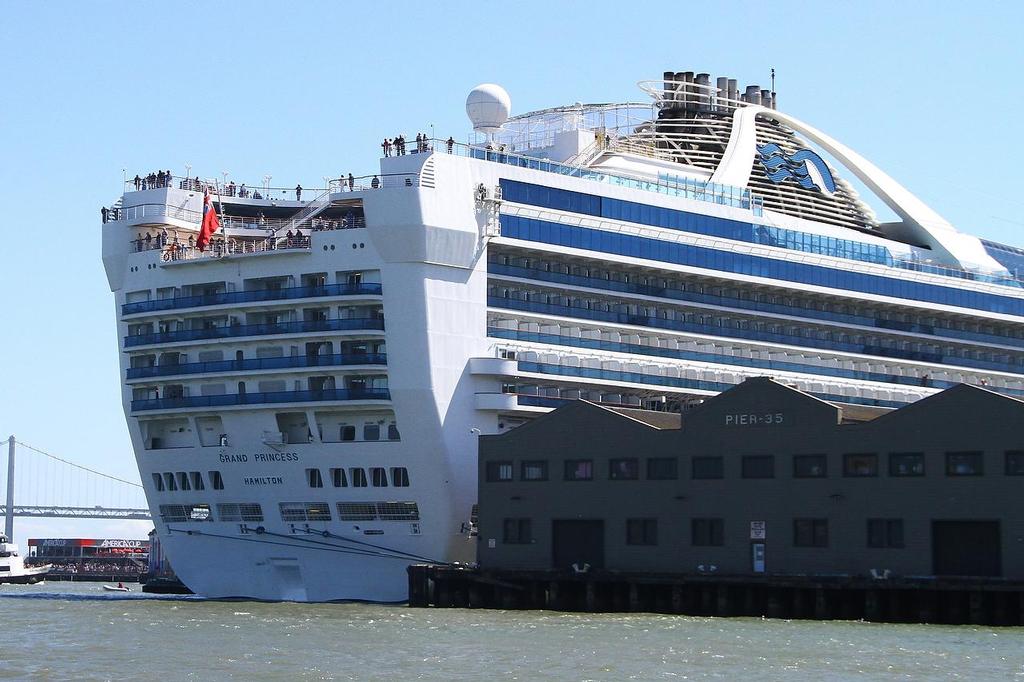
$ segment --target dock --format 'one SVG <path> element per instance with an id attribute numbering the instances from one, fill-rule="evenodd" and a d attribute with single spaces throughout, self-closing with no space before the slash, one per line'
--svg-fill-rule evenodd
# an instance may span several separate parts
<path id="1" fill-rule="evenodd" d="M 420 564 L 409 566 L 409 606 L 418 607 L 630 613 L 641 612 L 696 616 L 761 617 L 785 619 L 852 620 L 893 623 L 973 624 L 999 626 L 1024 626 L 1024 582 L 971 578 L 900 577 L 880 579 L 857 576 L 739 576 L 644 574 L 609 572 L 574 574 L 563 571 L 486 571 L 468 567 Z"/>

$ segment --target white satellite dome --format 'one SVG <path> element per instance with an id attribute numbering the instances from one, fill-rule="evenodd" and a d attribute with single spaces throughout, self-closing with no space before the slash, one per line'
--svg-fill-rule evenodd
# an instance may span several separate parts
<path id="1" fill-rule="evenodd" d="M 500 85 L 486 83 L 477 86 L 472 90 L 467 98 L 466 107 L 467 114 L 473 125 L 474 130 L 489 131 L 498 131 L 508 119 L 511 108 L 510 96 Z"/>

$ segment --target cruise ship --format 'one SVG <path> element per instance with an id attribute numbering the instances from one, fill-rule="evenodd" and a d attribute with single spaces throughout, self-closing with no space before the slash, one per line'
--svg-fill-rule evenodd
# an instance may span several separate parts
<path id="1" fill-rule="evenodd" d="M 184 583 L 201 596 L 301 601 L 404 601 L 409 563 L 474 561 L 478 436 L 510 430 L 568 401 L 582 399 L 619 408 L 682 411 L 752 376 L 768 375 L 827 401 L 848 405 L 851 416 L 896 408 L 963 381 L 1016 397 L 1024 395 L 1024 295 L 1019 278 L 1024 251 L 963 233 L 869 161 L 823 131 L 779 110 L 775 91 L 703 73 L 666 71 L 661 79 L 640 82 L 643 101 L 568 105 L 512 116 L 509 94 L 495 84 L 472 90 L 466 105 L 473 131 L 459 140 L 422 137 L 388 145 L 377 169 L 300 191 L 253 185 L 162 172 L 128 182 L 122 196 L 104 212 L 102 257 L 116 306 L 125 416 L 159 539 Z M 203 220 L 205 194 L 220 228 L 202 251 L 195 245 Z M 881 223 L 871 205 L 887 207 L 898 220 Z"/>

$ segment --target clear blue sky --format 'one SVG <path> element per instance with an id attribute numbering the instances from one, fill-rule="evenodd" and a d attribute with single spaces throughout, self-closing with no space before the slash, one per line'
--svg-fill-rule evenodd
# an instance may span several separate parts
<path id="1" fill-rule="evenodd" d="M 275 185 L 316 187 L 324 175 L 373 172 L 382 137 L 430 129 L 462 140 L 468 131 L 463 100 L 474 84 L 496 81 L 510 92 L 515 113 L 566 103 L 639 99 L 636 80 L 658 78 L 665 69 L 705 71 L 767 86 L 770 67 L 776 68 L 780 107 L 838 138 L 891 174 L 962 230 L 1024 246 L 1019 167 L 1024 154 L 1021 118 L 1024 4 L 1018 2 L 692 3 L 641 2 L 387 3 L 8 2 L 0 26 L 0 193 L 5 244 L 0 251 L 2 355 L 0 359 L 0 438 L 13 432 L 28 443 L 117 475 L 138 479 L 120 404 L 114 303 L 101 266 L 99 208 L 118 197 L 122 175 L 167 168 L 180 175 L 186 163 L 206 178 L 228 170 L 235 181 L 257 184 L 269 173 Z M 17 535 L 140 534 L 142 530 L 97 522 L 32 524 L 22 519 Z"/>

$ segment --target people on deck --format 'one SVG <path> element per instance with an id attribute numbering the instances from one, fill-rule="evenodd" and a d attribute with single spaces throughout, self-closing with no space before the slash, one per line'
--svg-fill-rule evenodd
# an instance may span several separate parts
<path id="1" fill-rule="evenodd" d="M 454 139 L 450 136 L 446 142 L 447 148 L 447 152 L 448 154 L 452 154 L 454 143 Z"/>
<path id="2" fill-rule="evenodd" d="M 349 191 L 354 191 L 354 177 L 351 172 L 348 175 L 348 185 Z"/>
<path id="3" fill-rule="evenodd" d="M 300 184 L 296 186 L 295 191 L 296 197 L 296 201 L 301 201 L 301 196 L 302 188 Z"/>
<path id="4" fill-rule="evenodd" d="M 379 188 L 380 184 L 378 177 L 376 175 L 372 177 L 371 184 L 371 188 L 375 189 Z"/>
<path id="5" fill-rule="evenodd" d="M 108 208 L 104 206 L 105 207 L 101 207 L 101 213 L 102 223 L 105 224 L 108 222 Z"/>

